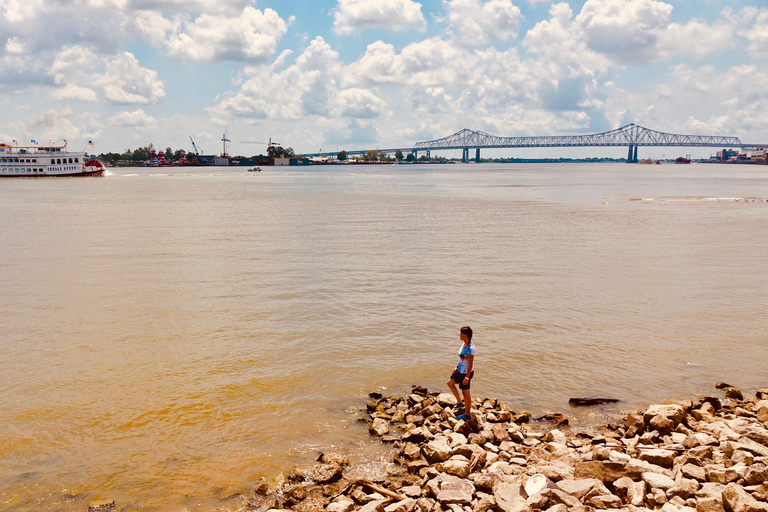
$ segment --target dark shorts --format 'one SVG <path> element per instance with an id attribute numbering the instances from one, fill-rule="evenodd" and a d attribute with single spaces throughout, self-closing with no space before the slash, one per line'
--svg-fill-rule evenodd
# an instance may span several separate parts
<path id="1" fill-rule="evenodd" d="M 469 379 L 465 385 L 463 378 L 467 375 L 459 372 L 455 370 L 449 379 L 458 384 L 459 384 L 459 389 L 470 389 L 471 381 L 474 375 L 474 370 L 469 374 Z"/>

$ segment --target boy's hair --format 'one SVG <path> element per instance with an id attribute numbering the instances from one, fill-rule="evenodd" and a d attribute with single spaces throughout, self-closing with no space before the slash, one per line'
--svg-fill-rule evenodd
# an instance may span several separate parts
<path id="1" fill-rule="evenodd" d="M 471 341 L 473 333 L 472 329 L 468 326 L 465 326 L 460 328 L 460 333 L 466 335 L 469 341 Z"/>

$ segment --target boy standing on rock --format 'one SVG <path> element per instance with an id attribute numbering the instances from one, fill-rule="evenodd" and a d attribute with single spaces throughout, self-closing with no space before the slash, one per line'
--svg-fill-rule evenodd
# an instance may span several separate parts
<path id="1" fill-rule="evenodd" d="M 468 326 L 460 328 L 460 338 L 463 344 L 458 352 L 459 358 L 458 363 L 447 383 L 458 403 L 454 407 L 457 411 L 464 410 L 456 419 L 465 420 L 469 418 L 471 409 L 470 382 L 474 375 L 474 363 L 475 347 L 471 340 L 472 338 L 472 329 Z M 458 383 L 463 395 L 463 402 L 457 387 Z"/>

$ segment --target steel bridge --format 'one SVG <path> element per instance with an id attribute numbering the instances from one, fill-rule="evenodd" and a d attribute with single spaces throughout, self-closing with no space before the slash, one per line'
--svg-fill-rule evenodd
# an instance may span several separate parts
<path id="1" fill-rule="evenodd" d="M 765 147 L 765 144 L 743 144 L 738 137 L 698 135 L 685 135 L 668 133 L 652 130 L 632 123 L 614 130 L 601 133 L 585 135 L 510 137 L 495 136 L 481 131 L 463 129 L 449 136 L 430 141 L 418 142 L 409 148 L 399 148 L 378 150 L 391 154 L 399 150 L 404 153 L 409 152 L 417 156 L 419 151 L 425 152 L 429 159 L 430 151 L 441 150 L 462 149 L 462 161 L 468 162 L 470 149 L 475 149 L 475 161 L 480 162 L 480 149 L 503 148 L 584 147 L 592 146 L 597 147 L 628 146 L 627 162 L 633 163 L 638 161 L 637 151 L 640 146 L 721 147 Z M 347 155 L 364 155 L 368 150 L 347 151 Z M 335 156 L 335 153 L 317 153 L 303 156 Z"/>

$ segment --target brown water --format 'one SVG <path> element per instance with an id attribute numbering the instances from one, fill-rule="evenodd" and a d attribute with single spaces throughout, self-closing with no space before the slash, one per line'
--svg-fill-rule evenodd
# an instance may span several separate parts
<path id="1" fill-rule="evenodd" d="M 747 390 L 768 384 L 768 201 L 768 167 L 706 165 L 642 167 L 622 164 L 486 165 L 303 168 L 249 173 L 234 169 L 120 169 L 101 179 L 22 179 L 0 181 L 0 509 L 85 510 L 91 500 L 114 499 L 128 510 L 230 510 L 235 506 L 221 498 L 246 489 L 261 475 L 270 479 L 331 449 L 350 454 L 361 473 L 381 471 L 383 452 L 356 420 L 363 396 L 377 388 L 398 394 L 414 383 L 441 390 L 455 362 L 459 326 L 472 325 L 477 346 L 475 396 L 498 396 L 517 410 L 564 412 L 583 424 L 655 401 L 710 392 L 715 381 L 726 380 Z M 568 397 L 595 395 L 622 398 L 614 409 L 570 410 Z"/>

